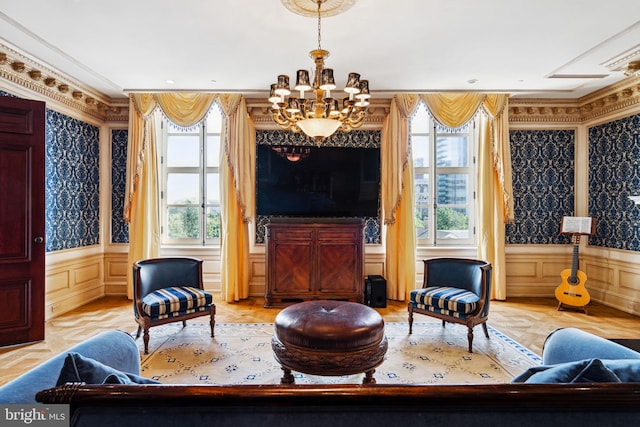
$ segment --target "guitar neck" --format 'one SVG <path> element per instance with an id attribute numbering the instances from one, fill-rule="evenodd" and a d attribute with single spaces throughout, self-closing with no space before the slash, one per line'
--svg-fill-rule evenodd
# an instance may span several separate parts
<path id="1" fill-rule="evenodd" d="M 577 274 L 579 263 L 579 251 L 580 235 L 577 234 L 572 236 L 573 246 L 573 254 L 572 259 L 571 274 L 569 278 L 570 283 L 574 284 L 578 282 Z"/>

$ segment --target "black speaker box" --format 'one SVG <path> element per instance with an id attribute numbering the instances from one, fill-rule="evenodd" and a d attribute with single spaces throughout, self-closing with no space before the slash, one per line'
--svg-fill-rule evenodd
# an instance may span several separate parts
<path id="1" fill-rule="evenodd" d="M 384 308 L 387 306 L 386 281 L 381 275 L 368 275 L 365 280 L 365 304 L 371 307 Z"/>

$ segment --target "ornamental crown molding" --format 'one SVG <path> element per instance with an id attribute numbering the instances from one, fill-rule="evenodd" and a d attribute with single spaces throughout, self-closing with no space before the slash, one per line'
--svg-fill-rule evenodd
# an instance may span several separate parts
<path id="1" fill-rule="evenodd" d="M 0 78 L 39 94 L 47 98 L 83 113 L 105 121 L 128 121 L 128 98 L 114 100 L 91 89 L 69 77 L 49 68 L 1 43 L 0 44 Z"/>
<path id="2" fill-rule="evenodd" d="M 513 98 L 509 99 L 509 123 L 556 123 L 579 124 L 639 106 L 640 102 L 640 77 L 630 77 L 618 83 L 592 93 L 576 100 L 559 99 Z"/>
<path id="3" fill-rule="evenodd" d="M 92 89 L 68 76 L 43 65 L 37 61 L 5 45 L 0 42 L 0 78 L 83 113 L 105 121 L 128 122 L 129 102 L 127 97 L 113 99 Z M 633 75 L 622 81 L 576 100 L 570 99 L 517 98 L 509 99 L 509 123 L 542 123 L 579 124 L 615 113 L 638 107 L 640 103 L 640 76 Z M 269 110 L 270 104 L 264 99 L 247 98 L 248 111 L 257 129 L 267 129 L 276 128 Z M 380 129 L 390 107 L 390 99 L 383 98 L 372 101 L 364 129 Z"/>

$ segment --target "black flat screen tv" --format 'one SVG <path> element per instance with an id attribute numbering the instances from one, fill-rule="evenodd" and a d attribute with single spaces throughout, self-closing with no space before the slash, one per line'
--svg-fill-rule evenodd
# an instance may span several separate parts
<path id="1" fill-rule="evenodd" d="M 291 161 L 277 152 L 277 147 L 265 145 L 258 145 L 256 167 L 256 215 L 267 216 L 317 217 L 377 217 L 379 208 L 380 162 L 380 148 L 322 147 L 309 147 L 309 154 L 297 161 Z"/>

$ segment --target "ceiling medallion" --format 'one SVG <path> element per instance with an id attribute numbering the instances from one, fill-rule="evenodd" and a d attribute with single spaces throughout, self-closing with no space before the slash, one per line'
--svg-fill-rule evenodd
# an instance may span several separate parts
<path id="1" fill-rule="evenodd" d="M 341 7 L 351 6 L 355 1 L 315 0 L 318 25 L 318 48 L 309 53 L 315 64 L 315 72 L 311 75 L 307 69 L 298 69 L 294 89 L 300 96 L 292 95 L 288 75 L 279 75 L 276 83 L 271 85 L 269 99 L 272 104 L 271 111 L 273 119 L 282 130 L 301 131 L 313 138 L 320 144 L 323 139 L 329 137 L 339 129 L 346 131 L 359 127 L 363 124 L 368 111 L 370 94 L 368 80 L 360 80 L 360 74 L 353 72 L 349 73 L 347 83 L 343 90 L 346 94 L 341 103 L 331 96 L 331 91 L 336 88 L 332 68 L 324 68 L 324 61 L 329 55 L 329 51 L 321 49 L 321 15 L 325 14 L 323 5 L 334 5 L 334 11 Z M 282 0 L 283 4 L 308 4 L 313 0 Z M 314 96 L 305 99 L 305 91 L 311 91 Z"/>
<path id="2" fill-rule="evenodd" d="M 317 0 L 281 0 L 282 4 L 290 11 L 296 14 L 307 17 L 317 17 Z M 356 2 L 356 0 L 324 0 L 322 3 L 322 16 L 329 17 L 343 13 L 352 7 Z"/>

